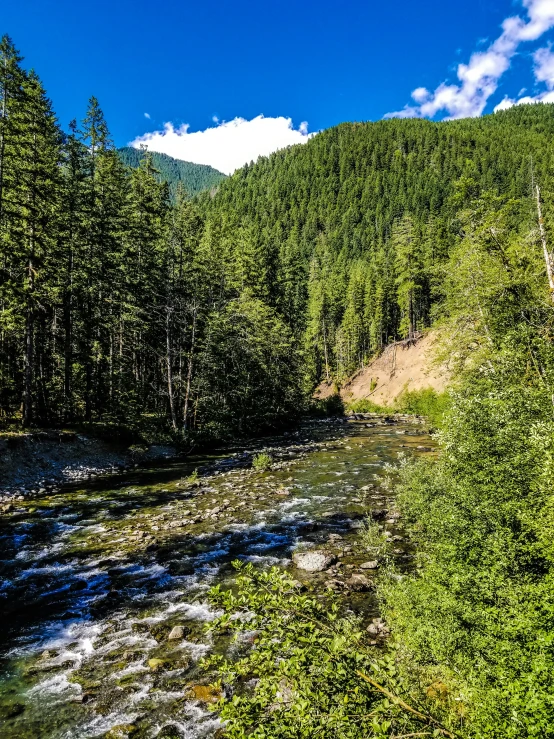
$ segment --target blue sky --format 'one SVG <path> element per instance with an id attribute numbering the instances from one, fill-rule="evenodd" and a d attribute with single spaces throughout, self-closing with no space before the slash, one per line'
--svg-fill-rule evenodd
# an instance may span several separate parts
<path id="1" fill-rule="evenodd" d="M 99 98 L 116 144 L 123 145 L 147 134 L 148 147 L 229 170 L 259 153 L 307 139 L 306 131 L 314 132 L 343 121 L 380 119 L 390 113 L 425 116 L 437 119 L 490 112 L 500 103 L 505 107 L 527 97 L 547 99 L 554 87 L 554 58 L 548 43 L 554 40 L 554 0 L 466 0 L 462 2 L 398 0 L 394 2 L 309 0 L 302 2 L 263 0 L 215 0 L 211 2 L 120 0 L 79 3 L 74 0 L 6 2 L 0 11 L 0 31 L 9 33 L 25 57 L 27 67 L 34 67 L 44 82 L 63 126 L 73 117 L 82 118 L 90 94 Z"/>

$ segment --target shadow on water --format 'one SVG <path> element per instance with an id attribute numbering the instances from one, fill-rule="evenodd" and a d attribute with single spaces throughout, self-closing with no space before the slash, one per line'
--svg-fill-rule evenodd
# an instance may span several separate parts
<path id="1" fill-rule="evenodd" d="M 0 718 L 5 718 L 2 737 L 69 737 L 100 737 L 114 725 L 138 721 L 141 737 L 154 737 L 164 722 L 176 720 L 183 737 L 209 736 L 217 724 L 197 703 L 183 700 L 186 681 L 198 678 L 198 658 L 214 647 L 203 633 L 203 624 L 213 616 L 205 601 L 207 589 L 217 582 L 231 581 L 233 559 L 242 558 L 263 566 L 288 566 L 295 546 L 330 546 L 331 535 L 344 572 L 352 572 L 368 555 L 357 550 L 356 532 L 370 510 L 383 522 L 392 499 L 378 485 L 384 464 L 397 461 L 399 452 L 425 453 L 431 443 L 417 426 L 369 428 L 359 423 L 342 428 L 315 425 L 296 438 L 267 439 L 278 468 L 259 474 L 245 468 L 250 456 L 237 453 L 232 459 L 212 456 L 135 471 L 62 488 L 57 494 L 33 501 L 1 522 L 0 535 L 0 618 L 4 627 L 0 634 Z M 347 607 L 371 615 L 376 607 L 370 592 L 349 597 Z M 206 473 L 194 487 L 183 481 L 195 467 L 203 467 Z M 174 624 L 183 628 L 184 637 L 176 644 L 167 639 Z M 410 562 L 410 545 L 398 542 L 398 559 Z M 314 586 L 323 585 L 328 574 L 304 575 Z M 395 520 L 384 524 L 392 536 L 401 539 Z"/>

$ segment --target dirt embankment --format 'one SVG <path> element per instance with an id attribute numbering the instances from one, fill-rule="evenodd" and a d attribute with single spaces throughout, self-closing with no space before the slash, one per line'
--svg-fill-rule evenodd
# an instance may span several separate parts
<path id="1" fill-rule="evenodd" d="M 0 438 L 0 501 L 54 490 L 62 484 L 85 479 L 101 474 L 121 471 L 142 462 L 166 459 L 176 455 L 176 449 L 168 446 L 153 446 L 141 449 L 115 445 L 76 433 L 51 430 L 39 432 L 4 436 Z"/>
<path id="2" fill-rule="evenodd" d="M 345 383 L 340 390 L 340 394 L 345 402 L 368 399 L 380 405 L 389 405 L 405 390 L 418 390 L 430 387 L 438 392 L 444 391 L 450 380 L 450 375 L 447 367 L 443 365 L 436 365 L 434 359 L 434 347 L 437 338 L 435 332 L 431 332 L 411 343 L 399 342 L 388 346 L 379 357 L 366 367 L 360 370 Z M 334 385 L 323 382 L 316 391 L 315 398 L 325 399 L 334 393 Z"/>

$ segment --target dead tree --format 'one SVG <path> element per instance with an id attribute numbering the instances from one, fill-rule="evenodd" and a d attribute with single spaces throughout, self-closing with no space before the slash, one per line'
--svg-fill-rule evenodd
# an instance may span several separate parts
<path id="1" fill-rule="evenodd" d="M 552 256 L 548 249 L 546 234 L 542 213 L 540 187 L 537 184 L 536 189 L 536 195 L 538 218 L 540 236 L 542 244 L 548 279 L 551 294 L 551 298 L 554 302 L 554 268 Z"/>

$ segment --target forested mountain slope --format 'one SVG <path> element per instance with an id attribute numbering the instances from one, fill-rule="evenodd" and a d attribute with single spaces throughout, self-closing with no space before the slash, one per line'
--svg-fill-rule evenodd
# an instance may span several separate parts
<path id="1" fill-rule="evenodd" d="M 210 190 L 218 185 L 227 176 L 208 165 L 203 165 L 176 159 L 166 154 L 151 151 L 152 165 L 158 172 L 157 176 L 160 182 L 168 182 L 171 200 L 175 201 L 179 184 L 183 187 L 187 194 L 193 196 L 205 190 Z M 128 146 L 117 149 L 124 164 L 134 168 L 139 166 L 145 155 L 144 150 Z"/>
<path id="2" fill-rule="evenodd" d="M 249 226 L 266 261 L 278 275 L 277 304 L 292 325 L 306 329 L 306 345 L 313 382 L 335 375 L 342 379 L 391 340 L 431 324 L 433 306 L 441 299 L 442 269 L 451 247 L 460 236 L 459 210 L 477 193 L 490 190 L 506 198 L 523 199 L 526 219 L 533 180 L 541 183 L 548 217 L 554 192 L 551 169 L 554 153 L 554 105 L 522 106 L 482 118 L 438 123 L 422 120 L 393 120 L 370 123 L 346 123 L 318 134 L 305 145 L 289 148 L 241 169 L 223 183 L 213 199 L 203 196 L 202 205 L 209 217 L 224 217 Z"/>

